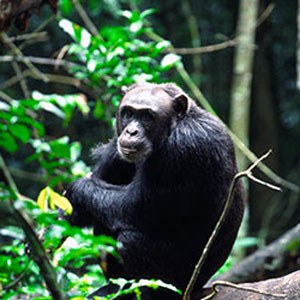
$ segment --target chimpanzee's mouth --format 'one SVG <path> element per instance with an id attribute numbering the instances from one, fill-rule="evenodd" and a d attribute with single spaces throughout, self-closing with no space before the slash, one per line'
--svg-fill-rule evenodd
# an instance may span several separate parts
<path id="1" fill-rule="evenodd" d="M 138 151 L 138 149 L 133 147 L 122 147 L 121 145 L 121 150 L 124 155 L 130 155 L 128 156 L 136 154 Z"/>

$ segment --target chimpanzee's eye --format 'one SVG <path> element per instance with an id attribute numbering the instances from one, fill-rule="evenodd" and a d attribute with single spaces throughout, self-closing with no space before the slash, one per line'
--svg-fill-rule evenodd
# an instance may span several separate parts
<path id="1" fill-rule="evenodd" d="M 122 113 L 123 118 L 130 119 L 133 117 L 133 113 L 132 110 L 128 109 L 124 109 Z"/>
<path id="2" fill-rule="evenodd" d="M 152 121 L 154 117 L 152 113 L 149 111 L 143 111 L 141 114 L 141 120 L 147 122 L 148 122 Z"/>

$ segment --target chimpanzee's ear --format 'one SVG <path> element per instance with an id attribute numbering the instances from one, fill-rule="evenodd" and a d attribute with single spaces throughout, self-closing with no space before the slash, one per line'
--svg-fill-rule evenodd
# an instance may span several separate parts
<path id="1" fill-rule="evenodd" d="M 182 94 L 181 94 L 177 96 L 176 96 L 173 102 L 173 106 L 175 111 L 177 115 L 177 119 L 179 120 L 183 118 L 184 118 L 187 113 L 188 109 L 188 99 L 186 95 Z"/>

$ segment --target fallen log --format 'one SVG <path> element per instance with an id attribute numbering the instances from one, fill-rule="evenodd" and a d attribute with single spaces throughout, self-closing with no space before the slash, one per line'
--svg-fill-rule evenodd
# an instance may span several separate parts
<path id="1" fill-rule="evenodd" d="M 285 275 L 299 269 L 300 265 L 300 224 L 299 224 L 288 231 L 269 245 L 255 252 L 241 261 L 241 262 L 232 267 L 229 271 L 217 277 L 215 280 L 229 281 L 234 283 L 253 282 L 281 276 Z"/>
<path id="2" fill-rule="evenodd" d="M 206 300 L 210 299 L 217 300 L 230 300 L 234 299 L 253 300 L 273 300 L 277 299 L 292 300 L 300 299 L 300 271 L 297 271 L 282 277 L 251 283 L 236 284 L 232 284 L 228 282 L 223 282 L 217 281 L 213 283 L 211 288 L 207 288 L 203 290 L 203 294 L 197 299 Z"/>

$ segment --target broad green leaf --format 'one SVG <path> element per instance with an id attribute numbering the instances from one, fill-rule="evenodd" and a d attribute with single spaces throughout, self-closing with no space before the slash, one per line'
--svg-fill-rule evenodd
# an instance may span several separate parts
<path id="1" fill-rule="evenodd" d="M 72 22 L 66 19 L 64 19 L 59 22 L 59 26 L 67 33 L 76 41 L 82 46 L 87 49 L 90 45 L 91 41 L 91 35 L 87 30 Z"/>
<path id="2" fill-rule="evenodd" d="M 155 47 L 156 48 L 160 50 L 162 50 L 170 46 L 171 44 L 169 41 L 165 40 L 163 41 L 162 41 L 156 44 Z"/>
<path id="3" fill-rule="evenodd" d="M 84 162 L 80 161 L 72 165 L 71 170 L 72 174 L 75 176 L 85 176 L 89 171 L 90 173 L 90 168 L 86 166 Z"/>
<path id="4" fill-rule="evenodd" d="M 135 32 L 133 33 L 137 33 L 140 29 L 141 30 L 143 26 L 143 22 L 139 20 L 140 21 L 133 22 L 130 26 L 130 31 Z"/>
<path id="5" fill-rule="evenodd" d="M 3 147 L 7 151 L 11 153 L 15 152 L 18 148 L 18 146 L 13 136 L 7 132 L 0 132 L 0 147 Z"/>
<path id="6" fill-rule="evenodd" d="M 70 146 L 70 157 L 72 161 L 76 161 L 79 157 L 81 152 L 81 146 L 79 142 L 73 142 Z"/>
<path id="7" fill-rule="evenodd" d="M 89 108 L 86 96 L 82 94 L 78 94 L 80 95 L 74 95 L 76 104 L 77 104 L 78 108 L 79 108 L 83 115 L 87 115 L 90 111 L 90 108 Z"/>
<path id="8" fill-rule="evenodd" d="M 68 16 L 72 11 L 73 5 L 71 0 L 60 0 L 60 8 L 63 13 L 64 14 Z"/>
<path id="9" fill-rule="evenodd" d="M 24 143 L 27 143 L 29 140 L 31 136 L 31 133 L 29 129 L 24 125 L 18 123 L 16 124 L 9 124 L 8 127 L 9 130 L 12 134 L 13 135 Z"/>
<path id="10" fill-rule="evenodd" d="M 53 104 L 49 102 L 40 102 L 39 104 L 39 108 L 40 108 L 46 111 L 50 112 L 54 114 L 60 118 L 64 119 L 66 117 L 65 113 L 56 106 Z"/>
<path id="11" fill-rule="evenodd" d="M 97 99 L 96 104 L 94 111 L 94 114 L 95 118 L 100 119 L 100 120 L 104 118 L 106 109 L 105 105 L 102 103 L 100 99 Z"/>
<path id="12" fill-rule="evenodd" d="M 128 19 L 131 19 L 132 17 L 132 12 L 127 10 L 122 10 L 124 11 L 121 11 L 122 16 Z"/>

